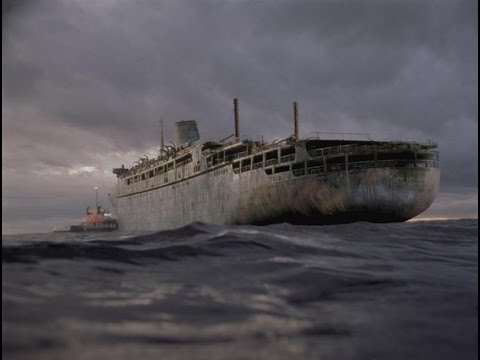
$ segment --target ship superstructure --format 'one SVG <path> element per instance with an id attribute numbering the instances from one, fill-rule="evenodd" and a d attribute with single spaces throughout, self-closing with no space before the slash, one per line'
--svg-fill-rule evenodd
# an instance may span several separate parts
<path id="1" fill-rule="evenodd" d="M 405 221 L 421 213 L 431 205 L 438 191 L 440 174 L 437 146 L 434 142 L 420 142 L 356 140 L 329 140 L 317 138 L 300 139 L 298 128 L 298 107 L 294 102 L 294 134 L 281 141 L 270 143 L 262 141 L 240 140 L 239 129 L 238 102 L 234 99 L 235 134 L 230 140 L 201 142 L 195 121 L 176 122 L 176 146 L 163 146 L 161 154 L 155 159 L 142 159 L 141 163 L 129 169 L 122 167 L 113 170 L 118 179 L 112 200 L 121 230 L 158 230 L 175 228 L 197 221 L 218 224 L 267 224 L 285 222 L 296 224 L 323 224 L 359 221 L 386 222 Z"/>

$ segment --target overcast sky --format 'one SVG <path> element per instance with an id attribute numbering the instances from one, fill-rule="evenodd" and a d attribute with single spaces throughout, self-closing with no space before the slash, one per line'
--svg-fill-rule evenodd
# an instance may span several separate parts
<path id="1" fill-rule="evenodd" d="M 102 202 L 108 206 L 107 196 L 116 180 L 110 169 L 122 165 L 130 167 L 139 156 L 152 152 L 159 143 L 159 118 L 163 115 L 167 139 L 171 140 L 175 120 L 196 119 L 202 138 L 220 139 L 233 133 L 232 97 L 240 98 L 241 133 L 253 138 L 260 136 L 272 140 L 292 134 L 291 107 L 294 100 L 300 103 L 301 136 L 310 136 L 315 131 L 330 132 L 369 133 L 372 139 L 435 140 L 439 144 L 441 164 L 441 189 L 436 201 L 423 217 L 478 217 L 478 18 L 476 1 L 292 0 L 189 0 L 34 0 L 2 1 L 2 181 L 2 214 L 3 232 L 48 231 L 55 225 L 79 222 L 86 207 L 95 201 L 94 187 L 98 185 Z"/>

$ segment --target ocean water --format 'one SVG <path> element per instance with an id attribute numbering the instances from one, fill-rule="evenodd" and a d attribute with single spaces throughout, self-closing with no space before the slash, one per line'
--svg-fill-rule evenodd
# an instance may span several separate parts
<path id="1" fill-rule="evenodd" d="M 176 230 L 145 234 L 121 233 L 66 233 L 2 236 L 2 353 L 5 359 L 389 359 L 478 359 L 478 220 L 447 221 L 382 224 L 360 223 L 330 226 L 295 226 L 284 224 L 261 227 L 249 226 L 219 226 L 197 223 Z"/>

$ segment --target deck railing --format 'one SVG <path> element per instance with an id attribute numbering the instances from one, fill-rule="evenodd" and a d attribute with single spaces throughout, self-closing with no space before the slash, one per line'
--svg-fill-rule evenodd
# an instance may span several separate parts
<path id="1" fill-rule="evenodd" d="M 236 159 L 247 156 L 248 154 L 248 153 L 246 150 L 245 152 L 241 152 L 231 155 L 225 157 L 226 161 L 228 161 Z"/>
<path id="2" fill-rule="evenodd" d="M 280 163 L 288 162 L 296 160 L 295 159 L 295 154 L 288 154 L 290 155 L 281 156 L 280 159 Z"/>
<path id="3" fill-rule="evenodd" d="M 266 161 L 265 162 L 265 166 L 268 166 L 273 165 L 278 163 L 278 160 L 276 159 L 270 159 Z"/>
<path id="4" fill-rule="evenodd" d="M 388 150 L 411 150 L 432 149 L 436 147 L 436 144 L 432 143 L 424 144 L 426 143 L 415 143 L 391 143 L 368 145 L 370 144 L 357 144 L 341 145 L 330 147 L 315 149 L 308 151 L 308 154 L 312 157 L 316 157 L 334 154 L 361 153 Z"/>

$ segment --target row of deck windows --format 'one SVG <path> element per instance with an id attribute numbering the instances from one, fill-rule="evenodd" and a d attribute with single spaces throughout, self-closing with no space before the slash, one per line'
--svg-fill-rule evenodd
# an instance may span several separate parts
<path id="1" fill-rule="evenodd" d="M 309 160 L 306 162 L 300 162 L 289 165 L 281 165 L 282 161 L 277 165 L 276 159 L 271 159 L 262 163 L 253 164 L 252 168 L 250 159 L 239 161 L 233 164 L 233 171 L 238 174 L 264 167 L 267 175 L 271 175 L 288 171 L 292 171 L 294 176 L 302 176 L 306 174 L 316 174 L 324 172 L 327 168 L 330 171 L 336 171 L 348 169 L 357 169 L 373 167 L 381 167 L 385 166 L 392 167 L 403 167 L 407 166 L 426 167 L 438 167 L 438 157 L 437 153 L 425 153 L 416 155 L 412 152 L 392 153 L 379 153 L 375 154 L 370 154 L 350 155 L 347 159 L 344 155 L 323 160 L 324 159 Z M 272 165 L 278 166 L 268 167 Z"/>
<path id="2" fill-rule="evenodd" d="M 151 178 L 168 172 L 174 169 L 174 168 L 178 168 L 188 164 L 192 161 L 191 155 L 189 153 L 188 155 L 175 160 L 163 165 L 154 168 L 137 175 L 125 179 L 125 184 L 127 185 Z"/>
<path id="3" fill-rule="evenodd" d="M 349 169 L 356 169 L 381 166 L 391 166 L 396 167 L 409 166 L 413 165 L 423 167 L 438 167 L 438 153 L 413 153 L 408 151 L 404 152 L 382 152 L 363 154 L 357 154 L 349 155 L 347 160 L 344 155 L 326 159 L 309 160 L 305 162 L 281 165 L 283 163 L 295 161 L 295 147 L 280 149 L 276 149 L 232 162 L 233 173 L 242 173 L 262 168 L 265 168 L 265 172 L 269 175 L 292 171 L 294 176 L 302 176 L 306 174 L 315 174 L 324 172 L 326 168 L 334 171 L 346 169 L 347 163 Z M 163 174 L 169 171 L 187 164 L 192 161 L 190 153 L 189 155 L 124 180 L 127 185 Z M 225 152 L 215 154 L 207 158 L 207 165 L 211 166 L 225 161 L 226 159 L 240 155 L 245 156 L 246 152 L 238 152 L 226 156 Z M 214 175 L 218 175 L 227 171 L 226 168 L 214 171 Z M 193 167 L 193 171 L 197 172 L 201 170 L 200 164 L 198 163 Z M 178 179 L 184 178 L 185 173 L 178 174 Z M 164 183 L 168 183 L 168 176 L 165 176 Z"/>

